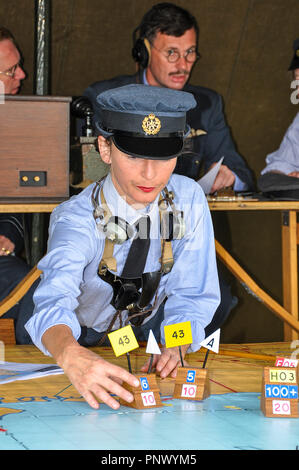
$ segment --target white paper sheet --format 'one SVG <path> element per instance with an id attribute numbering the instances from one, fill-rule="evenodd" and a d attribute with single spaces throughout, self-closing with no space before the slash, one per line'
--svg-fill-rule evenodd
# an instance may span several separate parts
<path id="1" fill-rule="evenodd" d="M 0 385 L 2 384 L 11 382 L 19 380 L 24 380 L 53 375 L 63 374 L 65 372 L 60 367 L 55 364 L 34 364 L 22 363 L 6 362 L 0 361 Z"/>
<path id="2" fill-rule="evenodd" d="M 215 180 L 218 173 L 224 157 L 222 157 L 213 168 L 200 179 L 198 181 L 203 190 L 206 195 L 210 194 L 210 192 Z"/>

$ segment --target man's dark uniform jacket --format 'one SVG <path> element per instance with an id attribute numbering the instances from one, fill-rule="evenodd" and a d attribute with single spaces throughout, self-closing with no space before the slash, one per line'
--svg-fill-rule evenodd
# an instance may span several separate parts
<path id="1" fill-rule="evenodd" d="M 0 214 L 0 235 L 3 235 L 16 245 L 14 253 L 16 256 L 11 255 L 5 256 L 0 256 L 0 300 L 5 299 L 9 294 L 24 278 L 31 269 L 19 256 L 24 248 L 24 234 L 22 214 Z M 15 326 L 16 342 L 22 344 L 31 342 L 28 333 L 25 331 L 24 326 L 26 319 L 25 315 L 21 316 L 19 313 L 21 310 L 25 312 L 27 316 L 31 314 L 33 310 L 32 294 L 36 285 L 36 282 L 22 299 L 4 314 L 2 318 L 13 318 L 15 321 Z"/>
<path id="2" fill-rule="evenodd" d="M 187 122 L 191 128 L 190 138 L 186 139 L 186 152 L 196 152 L 196 156 L 181 157 L 178 162 L 175 172 L 197 179 L 199 178 L 199 165 L 194 163 L 202 160 L 204 172 L 208 170 L 212 163 L 217 162 L 224 155 L 223 163 L 227 166 L 247 185 L 247 189 L 252 190 L 254 185 L 251 171 L 246 165 L 242 157 L 237 152 L 224 116 L 221 96 L 213 90 L 199 86 L 195 86 L 187 84 L 183 90 L 193 94 L 198 104 L 197 107 L 187 112 Z M 94 109 L 97 105 L 96 97 L 102 92 L 109 89 L 135 83 L 143 83 L 143 70 L 134 75 L 122 75 L 109 80 L 99 81 L 91 85 L 85 90 L 84 95 L 89 98 Z"/>

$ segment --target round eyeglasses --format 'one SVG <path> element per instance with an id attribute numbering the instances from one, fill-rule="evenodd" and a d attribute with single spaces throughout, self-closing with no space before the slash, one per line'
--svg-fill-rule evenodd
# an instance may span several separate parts
<path id="1" fill-rule="evenodd" d="M 14 78 L 15 75 L 18 68 L 19 67 L 21 66 L 19 62 L 8 69 L 4 71 L 0 71 L 0 74 L 2 74 L 12 78 Z"/>
<path id="2" fill-rule="evenodd" d="M 177 62 L 182 56 L 188 63 L 195 63 L 200 57 L 200 55 L 195 48 L 191 48 L 187 50 L 182 54 L 176 49 L 171 49 L 163 51 L 160 50 L 151 44 L 152 47 L 165 56 L 168 61 L 168 62 L 173 63 Z"/>

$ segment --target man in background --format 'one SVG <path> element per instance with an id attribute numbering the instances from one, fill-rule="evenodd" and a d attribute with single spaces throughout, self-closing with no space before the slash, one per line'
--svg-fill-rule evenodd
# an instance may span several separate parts
<path id="1" fill-rule="evenodd" d="M 26 75 L 21 65 L 21 56 L 14 38 L 10 31 L 4 27 L 0 26 L 0 80 L 4 88 L 4 95 L 14 95 L 18 93 L 22 82 Z"/>
<path id="2" fill-rule="evenodd" d="M 0 300 L 4 300 L 7 296 L 26 275 L 30 271 L 30 267 L 26 264 L 20 256 L 24 248 L 24 234 L 22 214 L 0 214 Z M 26 76 L 21 64 L 21 55 L 15 40 L 12 34 L 7 28 L 0 26 L 0 91 L 5 93 L 4 100 L 6 95 L 15 95 L 19 92 L 22 81 Z M 18 315 L 19 303 L 8 312 L 2 318 L 15 318 L 16 337 L 17 343 L 24 343 L 29 337 L 26 331 L 22 328 L 18 328 Z M 30 296 L 26 296 L 20 301 L 26 305 L 28 301 L 28 307 L 32 312 L 33 305 Z"/>
<path id="3" fill-rule="evenodd" d="M 282 173 L 288 176 L 299 178 L 299 111 L 295 117 L 284 136 L 280 146 L 277 150 L 267 155 L 266 160 L 267 166 L 262 170 L 261 174 L 263 175 L 267 173 Z M 299 37 L 293 42 L 293 56 L 288 70 L 292 72 L 292 79 L 298 81 L 299 85 Z M 297 86 L 297 97 L 299 97 L 299 86 Z"/>

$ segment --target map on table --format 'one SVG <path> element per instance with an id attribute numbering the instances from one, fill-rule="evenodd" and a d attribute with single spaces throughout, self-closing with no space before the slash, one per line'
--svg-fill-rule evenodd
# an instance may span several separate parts
<path id="1" fill-rule="evenodd" d="M 63 374 L 31 380 L 19 380 L 6 384 L 0 384 L 0 450 L 48 449 L 52 450 L 99 450 L 104 455 L 110 450 L 120 451 L 141 450 L 206 450 L 295 450 L 299 448 L 299 418 L 268 418 L 263 415 L 260 402 L 263 368 L 275 362 L 267 359 L 290 355 L 293 351 L 288 343 L 281 343 L 234 345 L 223 346 L 218 355 L 210 352 L 207 366 L 209 371 L 211 390 L 211 395 L 203 401 L 172 399 L 173 382 L 166 379 L 160 380 L 159 385 L 163 406 L 159 408 L 152 408 L 140 410 L 122 406 L 116 412 L 101 403 L 99 410 L 93 410 L 79 395 Z M 43 356 L 37 350 L 30 347 L 22 346 L 18 348 L 7 349 L 7 359 L 16 361 L 25 359 L 39 365 Z M 144 348 L 138 348 L 131 357 L 133 370 L 139 371 L 141 367 L 148 358 Z M 199 352 L 192 354 L 192 367 L 202 367 L 206 352 L 203 347 Z M 100 353 L 106 360 L 113 361 L 115 357 L 112 348 L 103 348 Z M 120 356 L 117 361 L 121 366 L 126 367 L 126 357 Z M 25 456 L 32 453 L 21 453 L 11 452 L 11 456 L 18 455 Z M 49 451 L 49 455 L 57 455 Z"/>
<path id="2" fill-rule="evenodd" d="M 265 418 L 260 409 L 260 396 L 256 393 L 230 393 L 219 395 L 212 395 L 203 401 L 188 401 L 162 396 L 163 407 L 139 410 L 123 406 L 114 411 L 102 403 L 99 410 L 91 409 L 83 399 L 62 396 L 50 397 L 20 396 L 16 403 L 2 403 L 0 387 L 0 450 L 46 449 L 53 450 L 134 450 L 143 449 L 208 450 L 212 449 L 223 450 L 295 450 L 299 444 L 299 420 L 292 418 Z"/>

